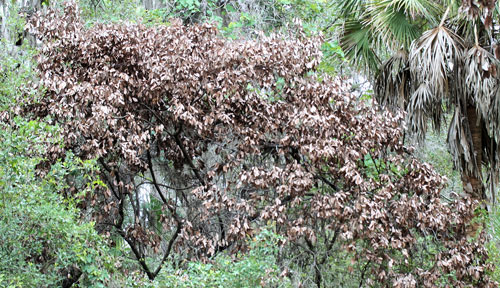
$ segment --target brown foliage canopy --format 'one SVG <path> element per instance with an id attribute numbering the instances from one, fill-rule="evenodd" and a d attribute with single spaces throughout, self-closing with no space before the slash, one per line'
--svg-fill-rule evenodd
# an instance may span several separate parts
<path id="1" fill-rule="evenodd" d="M 98 158 L 108 189 L 92 199 L 98 225 L 107 223 L 129 243 L 142 267 L 150 278 L 154 278 L 162 266 L 152 270 L 143 259 L 147 253 L 163 253 L 163 263 L 172 249 L 187 257 L 204 259 L 223 250 L 234 251 L 245 249 L 243 240 L 267 221 L 275 222 L 277 232 L 287 235 L 290 243 L 306 243 L 310 246 L 320 245 L 327 235 L 368 263 L 373 276 L 369 280 L 397 287 L 438 286 L 446 277 L 456 286 L 493 287 L 486 273 L 489 269 L 483 234 L 472 242 L 468 237 L 476 203 L 466 198 L 449 204 L 440 200 L 440 192 L 445 182 L 431 167 L 414 159 L 402 145 L 402 130 L 397 126 L 401 116 L 360 104 L 341 80 L 314 76 L 313 72 L 321 57 L 319 38 L 263 36 L 258 40 L 230 41 L 219 36 L 216 28 L 210 24 L 184 26 L 174 21 L 171 25 L 148 28 L 139 24 L 97 24 L 89 28 L 84 28 L 74 5 L 66 5 L 64 15 L 52 10 L 43 16 L 34 17 L 27 27 L 45 42 L 38 57 L 38 67 L 45 95 L 29 106 L 29 112 L 39 117 L 49 116 L 60 127 L 65 147 L 49 147 L 49 163 L 70 151 L 83 158 Z M 161 227 L 152 228 L 151 223 L 127 218 L 131 206 L 135 216 L 141 215 L 137 192 L 141 184 L 152 185 L 155 197 L 162 202 Z M 438 248 L 422 268 L 412 265 L 427 247 L 421 243 L 424 238 Z"/>

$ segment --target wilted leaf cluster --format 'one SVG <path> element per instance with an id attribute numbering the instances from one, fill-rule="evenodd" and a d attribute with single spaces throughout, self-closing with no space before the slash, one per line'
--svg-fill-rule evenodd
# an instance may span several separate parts
<path id="1" fill-rule="evenodd" d="M 341 79 L 319 78 L 312 73 L 320 61 L 320 38 L 286 38 L 262 35 L 258 40 L 232 41 L 220 37 L 216 28 L 208 24 L 185 26 L 175 21 L 168 26 L 146 27 L 140 24 L 98 24 L 86 29 L 79 18 L 76 5 L 68 4 L 63 14 L 53 11 L 34 17 L 29 26 L 30 31 L 45 41 L 37 60 L 41 84 L 47 90 L 43 96 L 27 106 L 27 112 L 38 117 L 48 117 L 60 127 L 65 140 L 64 147 L 50 146 L 46 166 L 70 151 L 83 159 L 98 158 L 108 190 L 89 197 L 88 209 L 93 212 L 102 233 L 116 233 L 126 241 L 146 274 L 153 280 L 173 250 L 181 257 L 207 260 L 210 256 L 225 250 L 231 252 L 247 249 L 243 241 L 266 222 L 274 223 L 277 232 L 287 236 L 289 243 L 305 243 L 309 248 L 324 243 L 320 231 L 331 231 L 332 239 L 355 255 L 355 259 L 369 263 L 370 281 L 399 287 L 438 286 L 445 279 L 457 286 L 492 287 L 486 271 L 490 271 L 481 233 L 472 241 L 471 236 L 477 230 L 470 224 L 477 202 L 467 198 L 451 203 L 442 202 L 439 194 L 445 182 L 431 167 L 414 159 L 402 144 L 403 131 L 397 125 L 403 116 L 363 105 L 352 95 Z M 437 246 L 425 266 L 415 268 L 413 256 L 427 253 L 419 241 L 425 238 Z M 160 254 L 154 266 L 144 258 Z M 161 203 L 158 210 L 147 209 L 154 203 Z"/>

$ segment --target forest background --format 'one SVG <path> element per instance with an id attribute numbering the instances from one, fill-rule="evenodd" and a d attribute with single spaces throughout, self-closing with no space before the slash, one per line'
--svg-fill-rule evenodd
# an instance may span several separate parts
<path id="1" fill-rule="evenodd" d="M 339 1 L 278 0 L 274 1 L 131 1 L 87 0 L 76 3 L 37 1 L 1 2 L 0 104 L 0 287 L 388 287 L 496 287 L 500 277 L 500 210 L 495 203 L 498 175 L 497 145 L 500 110 L 497 36 L 499 17 L 497 1 L 353 0 Z"/>

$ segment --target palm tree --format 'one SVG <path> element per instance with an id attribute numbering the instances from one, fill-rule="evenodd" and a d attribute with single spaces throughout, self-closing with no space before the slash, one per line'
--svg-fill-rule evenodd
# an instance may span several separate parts
<path id="1" fill-rule="evenodd" d="M 408 129 L 421 141 L 424 137 L 430 120 L 438 131 L 442 125 L 444 112 L 452 112 L 453 116 L 448 129 L 448 145 L 457 169 L 461 172 L 464 190 L 475 199 L 486 200 L 484 183 L 488 181 L 493 203 L 494 199 L 494 184 L 498 182 L 500 130 L 500 78 L 498 74 L 500 63 L 494 54 L 500 54 L 492 40 L 499 27 L 494 27 L 500 20 L 495 12 L 497 1 L 479 1 L 478 7 L 470 1 L 463 1 L 464 7 L 461 1 L 395 0 L 349 0 L 340 2 L 339 7 L 343 11 L 341 16 L 345 19 L 343 33 L 340 42 L 348 58 L 374 72 L 375 96 L 380 105 L 403 109 L 407 112 Z"/>

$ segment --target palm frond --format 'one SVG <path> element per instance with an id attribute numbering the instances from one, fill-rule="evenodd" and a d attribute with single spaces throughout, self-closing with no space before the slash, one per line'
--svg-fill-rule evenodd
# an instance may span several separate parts
<path id="1" fill-rule="evenodd" d="M 497 77 L 497 72 L 500 67 L 500 63 L 490 52 L 475 44 L 468 52 L 465 61 L 465 87 L 468 94 L 472 96 L 479 115 L 489 123 L 490 123 L 492 127 L 488 127 L 489 134 L 497 139 L 500 133 L 497 119 L 490 119 L 491 116 L 495 117 L 499 111 L 492 111 L 494 99 L 497 93 L 500 82 Z"/>
<path id="2" fill-rule="evenodd" d="M 421 83 L 427 83 L 429 88 L 436 97 L 445 98 L 450 96 L 450 84 L 453 74 L 461 65 L 460 61 L 464 53 L 464 44 L 461 38 L 452 31 L 442 25 L 424 32 L 422 36 L 412 44 L 410 55 L 410 70 L 418 86 Z"/>
<path id="3" fill-rule="evenodd" d="M 364 7 L 365 2 L 368 2 L 365 0 L 337 0 L 336 3 L 337 10 L 339 11 L 340 15 L 344 17 L 353 16 L 357 15 L 358 16 L 362 13 L 360 8 Z"/>
<path id="4" fill-rule="evenodd" d="M 428 21 L 433 22 L 437 21 L 436 16 L 440 14 L 441 7 L 437 1 L 421 0 L 388 0 L 389 4 L 395 8 L 395 9 L 404 11 L 405 14 L 410 16 L 412 19 L 416 19 L 418 17 L 422 17 Z"/>
<path id="5" fill-rule="evenodd" d="M 378 2 L 374 2 L 368 5 L 366 14 L 368 18 L 365 24 L 371 27 L 373 32 L 377 35 L 379 41 L 393 50 L 396 50 L 402 47 L 407 49 L 413 41 L 421 35 L 421 29 L 416 23 L 412 23 L 409 17 L 405 14 L 403 9 L 399 9 L 393 6 L 380 5 Z"/>
<path id="6" fill-rule="evenodd" d="M 489 117 L 487 122 L 487 127 L 491 132 L 488 138 L 485 142 L 485 153 L 484 157 L 487 161 L 489 165 L 489 173 L 488 178 L 489 186 L 489 190 L 491 194 L 493 204 L 495 204 L 495 198 L 497 198 L 495 192 L 495 185 L 499 183 L 500 177 L 500 146 L 499 137 L 500 131 L 499 127 L 500 119 L 500 89 L 497 89 L 496 93 L 491 102 L 490 112 Z"/>
<path id="7" fill-rule="evenodd" d="M 458 107 L 455 111 L 449 127 L 447 139 L 449 150 L 455 163 L 455 167 L 461 171 L 468 170 L 471 172 L 478 171 L 478 167 L 475 161 L 472 139 L 465 113 Z"/>
<path id="8" fill-rule="evenodd" d="M 410 93 L 410 75 L 408 57 L 406 50 L 400 49 L 382 65 L 376 77 L 374 86 L 375 98 L 379 104 L 394 109 L 401 109 L 405 111 Z"/>
<path id="9" fill-rule="evenodd" d="M 490 136 L 491 137 L 493 138 L 496 143 L 500 143 L 500 87 L 497 86 L 497 88 L 495 94 L 492 98 L 491 102 L 490 103 L 489 116 L 487 122 L 489 125 L 488 129 L 491 131 Z"/>
<path id="10" fill-rule="evenodd" d="M 358 20 L 353 19 L 345 22 L 343 32 L 339 40 L 340 45 L 346 56 L 349 59 L 357 66 L 364 67 L 374 71 L 378 68 L 380 61 L 373 48 L 374 39 L 369 27 L 365 26 Z"/>
<path id="11" fill-rule="evenodd" d="M 417 135 L 417 140 L 423 140 L 427 130 L 427 120 L 432 120 L 435 129 L 440 130 L 443 118 L 443 104 L 450 101 L 456 101 L 450 96 L 457 95 L 461 87 L 458 74 L 462 66 L 462 57 L 464 53 L 464 45 L 462 39 L 452 31 L 440 24 L 438 27 L 424 32 L 422 36 L 412 44 L 409 58 L 411 75 L 413 80 L 414 92 L 407 110 L 409 115 L 416 113 L 409 121 L 416 121 L 411 125 L 410 130 Z"/>
<path id="12" fill-rule="evenodd" d="M 500 138 L 500 81 L 498 73 L 500 67 L 500 63 L 493 54 L 476 44 L 468 52 L 465 61 L 465 88 L 468 94 L 472 97 L 473 103 L 484 124 L 483 133 L 482 149 L 484 157 L 482 159 L 485 164 L 489 166 L 489 171 L 488 180 L 493 188 L 495 183 L 498 183 L 499 177 L 498 171 L 500 168 L 499 142 Z M 494 189 L 490 189 L 494 198 Z"/>
<path id="13" fill-rule="evenodd" d="M 442 99 L 436 96 L 432 91 L 427 83 L 421 83 L 417 89 L 412 94 L 406 110 L 407 110 L 407 117 L 408 129 L 411 134 L 414 134 L 419 142 L 423 142 L 427 131 L 429 118 L 431 118 L 436 130 L 440 129 L 442 114 L 443 116 L 442 103 Z"/>

